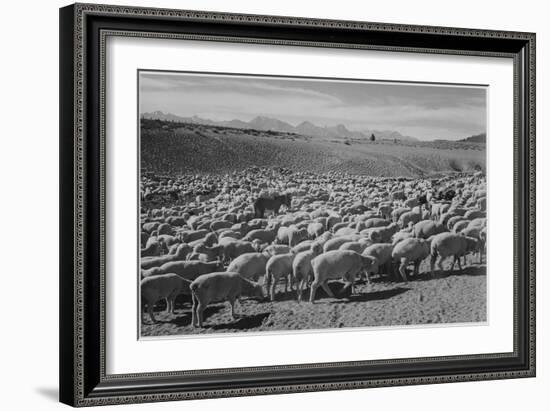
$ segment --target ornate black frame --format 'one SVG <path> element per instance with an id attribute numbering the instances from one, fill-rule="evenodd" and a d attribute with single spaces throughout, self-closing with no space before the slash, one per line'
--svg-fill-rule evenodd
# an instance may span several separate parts
<path id="1" fill-rule="evenodd" d="M 535 376 L 535 33 L 528 33 L 297 18 L 83 4 L 76 4 L 60 9 L 60 360 L 60 401 L 79 406 L 312 391 L 526 377 Z M 514 60 L 514 347 L 513 353 L 318 364 L 125 375 L 105 374 L 104 245 L 105 221 L 104 198 L 104 136 L 105 38 L 111 35 L 190 39 L 381 50 L 508 57 Z"/>

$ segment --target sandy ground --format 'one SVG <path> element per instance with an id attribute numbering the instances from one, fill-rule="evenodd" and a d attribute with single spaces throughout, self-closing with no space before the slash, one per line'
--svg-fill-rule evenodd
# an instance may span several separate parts
<path id="1" fill-rule="evenodd" d="M 308 303 L 309 289 L 304 293 L 304 302 L 297 303 L 294 291 L 284 294 L 284 283 L 279 284 L 276 301 L 244 299 L 235 307 L 241 318 L 232 320 L 228 303 L 211 304 L 206 310 L 204 328 L 192 328 L 191 323 L 191 304 L 188 298 L 180 296 L 176 302 L 175 316 L 162 312 L 165 303 L 158 303 L 156 314 L 158 324 L 152 324 L 147 315 L 143 317 L 142 336 L 182 335 L 206 333 L 249 332 L 287 330 L 323 329 L 332 328 L 447 323 L 486 322 L 486 266 L 473 263 L 472 258 L 468 256 L 468 264 L 460 272 L 456 266 L 453 272 L 436 272 L 433 279 L 426 273 L 428 262 L 424 260 L 418 277 L 411 277 L 409 282 L 395 282 L 386 277 L 374 278 L 371 284 L 361 282 L 356 285 L 354 294 L 342 295 L 341 282 L 332 282 L 331 287 L 339 298 L 329 298 L 320 290 L 314 304 Z M 449 262 L 443 268 L 448 268 Z"/>

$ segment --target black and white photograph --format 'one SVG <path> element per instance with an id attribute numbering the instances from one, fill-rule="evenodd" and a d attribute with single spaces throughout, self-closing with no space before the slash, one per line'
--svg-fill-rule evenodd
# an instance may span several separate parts
<path id="1" fill-rule="evenodd" d="M 138 76 L 139 126 L 140 337 L 185 336 L 194 334 L 285 331 L 483 323 L 487 321 L 487 201 L 486 182 L 487 86 L 482 85 L 391 82 L 375 80 L 295 77 L 139 70 Z"/>

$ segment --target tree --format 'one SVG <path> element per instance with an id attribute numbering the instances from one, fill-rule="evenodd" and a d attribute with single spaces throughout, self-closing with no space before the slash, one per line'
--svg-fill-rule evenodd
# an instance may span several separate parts
<path id="1" fill-rule="evenodd" d="M 370 137 L 370 141 L 373 141 L 374 143 L 375 139 L 375 135 L 372 133 Z"/>

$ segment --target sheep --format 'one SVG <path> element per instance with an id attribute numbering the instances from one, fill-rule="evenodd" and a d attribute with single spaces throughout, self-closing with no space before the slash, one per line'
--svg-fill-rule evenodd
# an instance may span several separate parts
<path id="1" fill-rule="evenodd" d="M 220 261 L 205 262 L 193 260 L 191 261 L 175 261 L 166 263 L 159 267 L 154 267 L 149 270 L 143 272 L 143 276 L 145 277 L 169 273 L 174 273 L 184 278 L 192 281 L 200 275 L 206 273 L 224 269 Z"/>
<path id="2" fill-rule="evenodd" d="M 289 246 L 280 244 L 272 244 L 263 249 L 262 252 L 271 256 L 281 254 L 291 253 L 291 249 Z"/>
<path id="3" fill-rule="evenodd" d="M 429 220 L 423 220 L 415 224 L 413 232 L 415 236 L 413 237 L 426 239 L 434 235 L 447 231 L 447 228 L 443 224 Z"/>
<path id="4" fill-rule="evenodd" d="M 219 243 L 223 248 L 222 254 L 223 256 L 223 261 L 227 262 L 232 260 L 243 254 L 248 253 L 252 253 L 256 251 L 252 243 L 247 241 L 233 239 L 229 237 L 224 237 Z"/>
<path id="5" fill-rule="evenodd" d="M 468 220 L 473 220 L 478 218 L 482 218 L 486 217 L 486 212 L 479 210 L 469 210 L 464 214 L 464 218 Z"/>
<path id="6" fill-rule="evenodd" d="M 208 261 L 213 261 L 223 257 L 224 253 L 224 246 L 220 245 L 209 247 L 204 244 L 197 244 L 193 249 L 192 253 L 188 255 L 187 260 L 198 260 L 207 262 Z"/>
<path id="7" fill-rule="evenodd" d="M 292 246 L 291 252 L 295 253 L 296 254 L 300 252 L 309 250 L 311 246 L 314 242 L 318 244 L 321 244 L 321 242 L 317 240 L 313 241 L 314 240 L 306 240 L 293 247 Z M 322 244 L 321 247 L 322 249 Z"/>
<path id="8" fill-rule="evenodd" d="M 147 311 L 152 322 L 156 323 L 157 321 L 154 316 L 153 309 L 154 305 L 159 299 L 166 299 L 166 312 L 172 314 L 174 313 L 174 299 L 180 294 L 190 295 L 190 286 L 191 282 L 173 273 L 169 273 L 145 278 L 141 280 L 140 285 L 141 299 L 147 306 Z"/>
<path id="9" fill-rule="evenodd" d="M 370 229 L 369 234 L 369 239 L 373 242 L 378 243 L 382 243 L 389 242 L 394 234 L 400 229 L 396 223 L 392 223 L 388 225 L 383 227 L 377 227 Z"/>
<path id="10" fill-rule="evenodd" d="M 398 222 L 402 214 L 407 213 L 405 212 L 410 212 L 410 209 L 406 207 L 402 207 L 396 209 L 391 212 L 391 218 L 393 222 Z"/>
<path id="11" fill-rule="evenodd" d="M 181 260 L 185 260 L 190 253 L 191 253 L 192 249 L 188 244 L 182 243 L 184 244 L 177 244 L 176 250 L 174 254 L 169 254 L 157 257 L 141 258 L 140 265 L 142 269 L 146 270 L 155 267 L 159 266 L 159 267 L 168 262 Z"/>
<path id="12" fill-rule="evenodd" d="M 307 231 L 308 235 L 310 239 L 314 239 L 320 236 L 325 230 L 325 226 L 320 222 L 313 222 L 308 224 Z"/>
<path id="13" fill-rule="evenodd" d="M 270 243 L 274 241 L 276 236 L 276 230 L 266 229 L 255 229 L 248 232 L 243 239 L 245 241 L 252 241 L 258 239 L 265 243 Z"/>
<path id="14" fill-rule="evenodd" d="M 378 208 L 378 214 L 380 214 L 383 218 L 387 220 L 391 219 L 392 215 L 393 207 L 388 203 L 381 203 Z"/>
<path id="15" fill-rule="evenodd" d="M 305 228 L 300 229 L 296 226 L 292 226 L 289 228 L 288 235 L 288 244 L 291 248 L 292 247 L 296 245 L 302 241 L 307 239 L 308 237 L 307 229 Z"/>
<path id="16" fill-rule="evenodd" d="M 459 233 L 463 230 L 466 229 L 469 224 L 469 220 L 460 220 L 454 224 L 451 231 L 455 233 Z"/>
<path id="17" fill-rule="evenodd" d="M 195 241 L 203 239 L 206 235 L 210 233 L 210 231 L 205 229 L 203 230 L 183 230 L 178 232 L 179 235 L 182 241 L 182 242 L 191 243 Z"/>
<path id="18" fill-rule="evenodd" d="M 147 222 L 149 223 L 144 223 L 142 226 L 142 231 L 143 231 L 150 234 L 154 231 L 156 231 L 160 224 L 159 222 Z"/>
<path id="19" fill-rule="evenodd" d="M 214 272 L 207 274 L 201 275 L 190 284 L 190 288 L 193 302 L 192 311 L 192 323 L 193 327 L 203 327 L 204 318 L 203 317 L 205 308 L 212 302 L 223 301 L 229 301 L 231 309 L 231 315 L 234 320 L 238 318 L 235 312 L 235 301 L 241 296 L 264 298 L 264 295 L 262 286 L 243 277 L 236 272 Z"/>
<path id="20" fill-rule="evenodd" d="M 407 238 L 395 245 L 392 252 L 392 260 L 400 262 L 399 271 L 404 282 L 408 281 L 406 272 L 405 270 L 409 262 L 414 262 L 414 275 L 418 275 L 420 263 L 430 254 L 429 242 L 423 239 L 417 238 Z"/>
<path id="21" fill-rule="evenodd" d="M 323 250 L 326 254 L 326 252 L 336 250 L 343 244 L 350 241 L 354 241 L 360 237 L 356 236 L 344 236 L 340 237 L 336 237 L 329 240 L 324 243 L 323 248 Z"/>
<path id="22" fill-rule="evenodd" d="M 412 222 L 414 224 L 420 221 L 421 216 L 420 212 L 408 211 L 400 215 L 398 222 L 400 228 L 403 228 L 407 226 Z"/>
<path id="23" fill-rule="evenodd" d="M 311 260 L 323 252 L 321 244 L 313 242 L 309 250 L 297 253 L 294 258 L 292 264 L 292 277 L 293 281 L 296 285 L 297 300 L 301 303 L 302 297 L 302 290 L 305 284 L 309 282 L 312 274 Z"/>
<path id="24" fill-rule="evenodd" d="M 257 281 L 259 277 L 265 275 L 265 267 L 269 258 L 268 255 L 261 253 L 245 253 L 234 259 L 227 268 L 227 271 L 236 272 L 245 278 Z"/>
<path id="25" fill-rule="evenodd" d="M 446 227 L 449 229 L 447 230 L 452 230 L 456 223 L 462 221 L 466 221 L 466 220 L 463 216 L 459 215 L 455 215 L 455 216 L 450 217 L 448 221 L 447 222 Z"/>
<path id="26" fill-rule="evenodd" d="M 371 241 L 367 239 L 361 239 L 358 241 L 352 241 L 346 242 L 337 249 L 342 250 L 351 250 L 361 254 L 365 248 L 372 244 L 372 241 Z"/>
<path id="27" fill-rule="evenodd" d="M 266 267 L 264 282 L 266 289 L 269 293 L 271 301 L 275 301 L 275 293 L 276 285 L 280 278 L 286 278 L 285 289 L 286 294 L 288 285 L 291 279 L 290 277 L 292 273 L 292 265 L 295 255 L 292 253 L 287 253 L 285 254 L 279 254 L 271 256 L 267 262 Z M 291 288 L 292 284 L 290 284 Z"/>
<path id="28" fill-rule="evenodd" d="M 143 257 L 149 257 L 160 256 L 166 253 L 168 253 L 168 250 L 163 240 L 160 241 L 154 241 L 144 248 L 140 250 L 140 256 Z"/>
<path id="29" fill-rule="evenodd" d="M 401 241 L 405 239 L 414 237 L 414 232 L 413 232 L 406 230 L 400 230 L 392 236 L 392 243 L 394 246 Z"/>
<path id="30" fill-rule="evenodd" d="M 454 257 L 450 270 L 453 270 L 455 263 L 458 262 L 459 270 L 463 270 L 460 261 L 460 257 L 472 251 L 477 251 L 480 242 L 475 238 L 453 233 L 442 233 L 433 237 L 431 244 L 431 255 L 430 270 L 433 277 L 434 267 L 437 256 L 439 256 L 438 266 L 439 270 L 443 271 L 442 263 L 444 259 L 450 256 Z"/>
<path id="31" fill-rule="evenodd" d="M 380 273 L 380 267 L 386 265 L 391 262 L 393 248 L 394 248 L 393 244 L 389 243 L 376 243 L 378 244 L 373 244 L 364 249 L 362 255 L 371 257 L 376 259 L 376 263 L 373 266 L 371 272 L 367 271 L 366 273 L 367 277 L 367 281 L 370 282 L 370 273 Z"/>
<path id="32" fill-rule="evenodd" d="M 310 297 L 309 301 L 313 303 L 315 299 L 315 295 L 318 287 L 321 286 L 330 297 L 335 297 L 327 284 L 328 279 L 343 278 L 346 283 L 346 288 L 351 286 L 353 293 L 353 284 L 357 275 L 363 270 L 369 270 L 376 261 L 368 256 L 363 256 L 353 251 L 347 250 L 333 250 L 320 255 L 314 258 L 311 263 L 313 271 L 314 279 L 311 285 Z"/>

